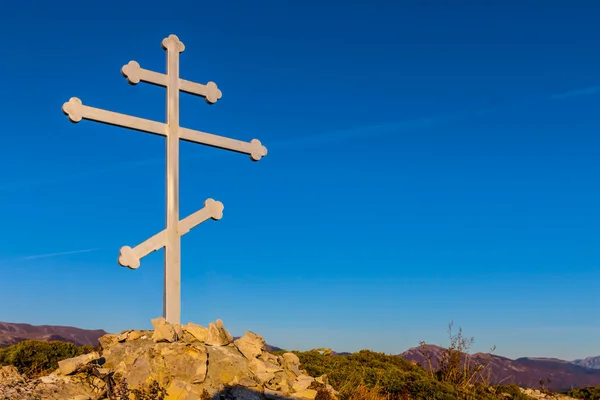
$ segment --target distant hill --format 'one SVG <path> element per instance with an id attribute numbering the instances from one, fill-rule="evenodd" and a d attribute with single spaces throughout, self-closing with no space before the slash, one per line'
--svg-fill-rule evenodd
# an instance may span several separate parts
<path id="1" fill-rule="evenodd" d="M 0 347 L 5 347 L 26 340 L 58 340 L 71 342 L 77 345 L 97 345 L 99 338 L 107 333 L 103 330 L 89 330 L 65 326 L 53 326 L 45 325 L 37 326 L 21 323 L 16 323 L 0 322 Z"/>
<path id="2" fill-rule="evenodd" d="M 600 369 L 600 356 L 597 356 L 593 357 L 588 357 L 584 359 L 581 359 L 575 360 L 571 363 L 587 368 L 594 369 Z"/>
<path id="3" fill-rule="evenodd" d="M 539 387 L 539 381 L 550 378 L 551 382 L 546 385 L 548 389 L 556 391 L 565 391 L 573 387 L 600 386 L 600 369 L 592 369 L 567 361 L 551 358 L 519 358 L 515 360 L 495 355 L 478 353 L 470 356 L 473 357 L 479 356 L 491 361 L 491 375 L 492 383 L 509 383 L 516 384 L 522 387 Z M 423 366 L 427 365 L 419 347 L 414 347 L 399 355 L 406 360 L 419 363 Z M 425 346 L 432 355 L 432 362 L 435 368 L 443 349 L 434 345 Z"/>

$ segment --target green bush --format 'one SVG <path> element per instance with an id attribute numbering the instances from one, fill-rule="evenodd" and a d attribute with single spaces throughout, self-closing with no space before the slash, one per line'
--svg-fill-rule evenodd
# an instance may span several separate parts
<path id="1" fill-rule="evenodd" d="M 315 351 L 305 352 L 295 352 L 300 359 L 301 366 L 312 376 L 328 375 L 329 383 L 340 392 L 341 399 L 351 399 L 357 387 L 379 388 L 380 395 L 386 398 L 394 399 L 451 400 L 463 398 L 457 388 L 430 378 L 425 370 L 409 362 L 398 356 L 392 356 L 365 350 L 346 356 L 327 356 Z"/>
<path id="2" fill-rule="evenodd" d="M 30 376 L 38 375 L 58 368 L 58 361 L 94 351 L 94 346 L 78 346 L 72 343 L 59 341 L 26 340 L 2 349 L 0 349 L 0 366 L 9 365 L 13 365 L 18 369 L 20 373 Z"/>
<path id="3" fill-rule="evenodd" d="M 573 389 L 568 392 L 567 391 L 567 395 L 574 398 L 588 400 L 600 400 L 600 386 L 593 387 L 589 387 L 577 389 Z"/>

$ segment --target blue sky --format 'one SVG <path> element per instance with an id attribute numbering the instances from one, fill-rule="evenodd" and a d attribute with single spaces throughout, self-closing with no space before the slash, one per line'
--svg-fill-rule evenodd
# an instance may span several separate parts
<path id="1" fill-rule="evenodd" d="M 4 38 L 0 75 L 5 79 L 0 95 L 2 118 L 0 217 L 3 235 L 0 244 L 0 321 L 69 325 L 113 331 L 151 328 L 149 320 L 162 314 L 162 250 L 145 257 L 134 272 L 116 264 L 120 246 L 134 246 L 164 228 L 165 188 L 165 138 L 86 121 L 73 125 L 61 111 L 62 104 L 74 95 L 85 104 L 164 122 L 165 89 L 145 84 L 130 86 L 119 69 L 132 59 L 151 70 L 165 71 L 161 40 L 173 32 L 187 46 L 181 57 L 181 77 L 197 82 L 216 81 L 224 95 L 214 106 L 186 94 L 181 95 L 181 125 L 243 140 L 258 138 L 270 149 L 267 157 L 255 164 L 247 156 L 189 143 L 181 143 L 181 216 L 197 211 L 209 196 L 225 203 L 224 218 L 197 227 L 182 238 L 182 320 L 206 324 L 220 317 L 235 336 L 248 329 L 262 334 L 269 343 L 288 348 L 330 347 L 340 351 L 373 350 L 396 354 L 423 341 L 447 345 L 446 326 L 451 321 L 475 339 L 474 352 L 497 346 L 496 353 L 510 357 L 543 356 L 571 359 L 600 354 L 599 248 L 600 234 L 600 26 L 597 22 L 600 5 L 592 1 L 465 1 L 330 1 L 126 2 L 83 3 L 70 0 L 59 3 L 13 3 L 0 14 L 0 33 Z"/>

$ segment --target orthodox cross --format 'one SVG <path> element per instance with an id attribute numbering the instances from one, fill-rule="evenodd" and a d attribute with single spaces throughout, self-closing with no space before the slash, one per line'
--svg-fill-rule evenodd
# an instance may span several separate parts
<path id="1" fill-rule="evenodd" d="M 120 248 L 119 265 L 133 269 L 140 267 L 140 258 L 165 246 L 163 314 L 166 320 L 174 325 L 180 323 L 180 238 L 192 228 L 209 219 L 217 220 L 222 217 L 223 203 L 207 198 L 203 208 L 180 221 L 179 216 L 179 139 L 250 155 L 251 160 L 257 161 L 267 154 L 267 149 L 256 139 L 246 142 L 181 127 L 179 120 L 179 95 L 180 91 L 204 97 L 207 103 L 212 104 L 223 96 L 215 83 L 200 84 L 179 78 L 179 55 L 186 48 L 176 35 L 170 35 L 162 41 L 162 46 L 166 51 L 167 61 L 166 74 L 159 73 L 141 68 L 138 62 L 131 61 L 120 69 L 130 84 L 135 85 L 141 81 L 160 86 L 166 87 L 166 124 L 84 105 L 80 99 L 74 97 L 62 105 L 62 110 L 74 124 L 84 119 L 159 135 L 166 136 L 166 229 L 133 248 L 126 246 Z"/>

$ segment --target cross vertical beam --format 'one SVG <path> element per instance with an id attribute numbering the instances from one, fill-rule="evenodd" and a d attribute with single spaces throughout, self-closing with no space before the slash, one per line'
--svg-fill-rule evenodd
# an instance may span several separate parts
<path id="1" fill-rule="evenodd" d="M 167 134 L 166 157 L 167 168 L 166 179 L 166 243 L 164 255 L 164 292 L 163 313 L 165 318 L 169 323 L 176 324 L 180 322 L 181 276 L 180 267 L 181 263 L 180 256 L 180 235 L 178 231 L 179 221 L 179 84 L 179 55 L 184 49 L 184 45 L 173 35 L 163 40 L 163 46 L 167 52 L 167 85 L 166 90 L 167 116 Z"/>

